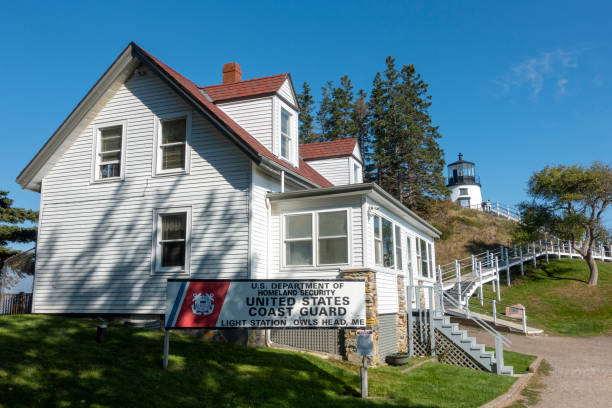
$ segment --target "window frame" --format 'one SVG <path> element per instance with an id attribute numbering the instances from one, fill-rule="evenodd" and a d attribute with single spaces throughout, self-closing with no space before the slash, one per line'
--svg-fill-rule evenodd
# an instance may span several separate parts
<path id="1" fill-rule="evenodd" d="M 402 240 L 401 238 L 402 234 L 402 229 L 400 224 L 394 223 L 394 253 L 395 269 L 399 271 L 403 271 L 403 261 Z M 399 257 L 398 254 L 398 249 L 399 251 Z M 399 233 L 399 238 L 398 236 Z"/>
<path id="2" fill-rule="evenodd" d="M 157 208 L 153 210 L 152 260 L 151 275 L 167 274 L 180 275 L 190 275 L 191 256 L 192 206 L 176 207 Z M 185 258 L 184 267 L 161 267 L 161 258 L 162 254 L 161 247 L 161 240 L 162 216 L 180 213 L 186 213 L 185 240 Z"/>
<path id="3" fill-rule="evenodd" d="M 469 191 L 468 188 L 459 188 L 459 194 L 460 196 L 464 196 L 469 195 Z"/>
<path id="4" fill-rule="evenodd" d="M 183 174 L 190 174 L 191 168 L 191 151 L 192 115 L 192 111 L 178 111 L 174 112 L 155 116 L 154 133 L 155 136 L 153 154 L 153 176 L 159 176 Z M 178 119 L 185 118 L 186 122 L 185 153 L 185 158 L 184 167 L 179 169 L 162 169 L 162 158 L 163 158 L 161 142 L 162 142 L 162 136 L 163 122 Z"/>
<path id="5" fill-rule="evenodd" d="M 281 105 L 280 110 L 279 135 L 279 156 L 280 158 L 289 162 L 292 162 L 293 158 L 292 151 L 293 148 L 292 143 L 293 138 L 292 137 L 292 113 Z M 287 123 L 287 134 L 283 133 L 282 129 L 283 119 L 283 113 L 287 113 L 286 114 L 288 118 Z M 282 152 L 283 148 L 283 138 L 287 138 L 287 156 L 283 156 Z"/>
<path id="6" fill-rule="evenodd" d="M 93 126 L 92 157 L 91 174 L 90 183 L 102 183 L 122 181 L 125 177 L 126 158 L 127 136 L 127 120 L 121 120 L 119 121 L 102 122 Z M 100 165 L 101 145 L 101 131 L 108 128 L 112 128 L 115 127 L 122 127 L 121 136 L 120 167 L 120 172 L 119 176 L 100 178 L 98 170 Z"/>
<path id="7" fill-rule="evenodd" d="M 282 252 L 283 266 L 288 268 L 303 267 L 310 267 L 315 265 L 315 245 L 314 243 L 316 238 L 315 229 L 315 215 L 311 212 L 300 212 L 298 213 L 288 213 L 282 215 L 282 241 L 281 239 Z M 306 241 L 310 241 L 311 243 L 312 264 L 288 265 L 287 264 L 286 244 L 289 242 L 303 242 Z M 286 238 L 286 218 L 292 216 L 299 216 L 302 215 L 311 215 L 311 238 Z"/>
<path id="8" fill-rule="evenodd" d="M 346 266 L 352 264 L 352 256 L 351 245 L 352 241 L 351 224 L 351 213 L 350 208 L 344 207 L 340 208 L 333 208 L 321 210 L 292 211 L 280 213 L 281 221 L 281 234 L 280 247 L 282 263 L 281 264 L 283 269 L 300 269 L 318 267 L 325 267 Z M 345 211 L 347 224 L 347 263 L 324 264 L 319 262 L 319 234 L 318 221 L 320 213 L 337 212 Z M 311 214 L 312 230 L 312 251 L 313 259 L 312 264 L 302 265 L 287 265 L 286 252 L 286 216 L 303 215 L 305 214 Z M 289 241 L 298 241 L 301 239 L 289 239 Z M 333 238 L 330 236 L 324 238 Z"/>
<path id="9" fill-rule="evenodd" d="M 395 252 L 396 241 L 395 240 L 395 226 L 401 226 L 389 218 L 384 216 L 378 212 L 373 214 L 372 224 L 372 228 L 374 233 L 373 237 L 374 245 L 374 265 L 380 267 L 393 270 L 397 269 L 396 267 L 397 263 L 397 260 Z M 385 220 L 391 224 L 392 250 L 393 260 L 393 264 L 390 266 L 384 266 L 384 245 L 383 224 Z M 375 220 L 377 216 L 380 219 L 379 224 L 379 238 L 376 237 L 376 224 Z M 376 249 L 378 244 L 380 247 L 380 263 L 377 262 Z"/>

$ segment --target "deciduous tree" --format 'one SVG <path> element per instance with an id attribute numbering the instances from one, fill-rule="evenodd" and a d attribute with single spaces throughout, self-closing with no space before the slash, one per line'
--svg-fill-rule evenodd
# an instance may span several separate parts
<path id="1" fill-rule="evenodd" d="M 528 183 L 528 194 L 532 197 L 532 201 L 521 204 L 524 214 L 519 233 L 526 239 L 533 239 L 545 234 L 551 234 L 561 239 L 581 244 L 575 246 L 575 251 L 581 255 L 590 269 L 589 285 L 596 285 L 598 280 L 598 268 L 593 256 L 593 252 L 597 244 L 610 236 L 602 222 L 603 215 L 612 203 L 612 168 L 606 164 L 595 162 L 590 167 L 561 165 L 557 166 L 548 166 L 542 170 L 533 174 Z"/>

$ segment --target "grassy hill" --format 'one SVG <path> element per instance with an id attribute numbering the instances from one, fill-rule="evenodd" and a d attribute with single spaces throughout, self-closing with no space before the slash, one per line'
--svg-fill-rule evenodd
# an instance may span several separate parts
<path id="1" fill-rule="evenodd" d="M 429 222 L 442 232 L 442 237 L 436 241 L 436 264 L 443 264 L 469 256 L 473 253 L 480 253 L 488 249 L 496 249 L 501 245 L 509 245 L 512 241 L 512 232 L 515 226 L 513 222 L 507 221 L 476 210 L 466 209 L 449 201 L 442 201 L 436 200 L 422 216 Z"/>
<path id="2" fill-rule="evenodd" d="M 529 325 L 541 328 L 550 333 L 575 336 L 589 336 L 603 334 L 612 334 L 612 263 L 598 263 L 599 271 L 598 286 L 588 286 L 589 272 L 588 266 L 583 260 L 573 259 L 551 259 L 548 265 L 541 257 L 536 269 L 528 265 L 523 276 L 515 270 L 512 279 L 512 286 L 501 285 L 501 300 L 507 304 L 521 304 L 525 306 Z M 490 298 L 494 297 L 490 285 L 485 285 L 484 296 Z M 480 306 L 476 295 L 470 301 L 476 306 Z M 485 307 L 490 309 L 490 305 L 485 302 Z"/>

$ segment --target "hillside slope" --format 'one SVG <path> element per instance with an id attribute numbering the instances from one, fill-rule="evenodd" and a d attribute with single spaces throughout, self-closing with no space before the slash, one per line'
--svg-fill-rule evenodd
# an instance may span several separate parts
<path id="1" fill-rule="evenodd" d="M 516 224 L 490 215 L 477 210 L 466 209 L 447 200 L 443 201 L 435 200 L 426 213 L 422 214 L 424 218 L 442 232 L 441 238 L 436 241 L 436 264 L 443 264 L 467 257 L 474 253 L 480 253 L 488 249 L 497 249 L 501 245 L 509 245 L 512 241 L 512 232 Z"/>

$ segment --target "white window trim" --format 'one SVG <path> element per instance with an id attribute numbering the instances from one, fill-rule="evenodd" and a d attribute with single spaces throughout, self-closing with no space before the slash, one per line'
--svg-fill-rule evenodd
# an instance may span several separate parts
<path id="1" fill-rule="evenodd" d="M 350 167 L 350 180 L 352 184 L 356 184 L 361 183 L 360 176 L 361 173 L 362 175 L 362 167 L 360 163 L 353 157 L 351 157 L 351 159 L 349 163 Z M 357 167 L 358 174 L 356 179 L 355 175 L 355 167 Z"/>
<path id="2" fill-rule="evenodd" d="M 351 219 L 351 211 L 350 207 L 337 208 L 321 210 L 295 211 L 290 211 L 281 213 L 281 233 L 280 248 L 282 269 L 296 270 L 312 268 L 326 268 L 352 265 L 352 242 Z M 318 221 L 318 214 L 329 212 L 339 212 L 346 211 L 347 229 L 347 263 L 325 264 L 318 263 L 318 242 L 319 238 Z M 285 244 L 286 240 L 285 231 L 285 222 L 286 216 L 298 215 L 311 214 L 312 230 L 313 234 L 312 238 L 313 264 L 309 265 L 286 265 L 286 259 Z"/>
<path id="3" fill-rule="evenodd" d="M 125 177 L 126 158 L 127 136 L 127 120 L 104 122 L 96 124 L 93 128 L 91 177 L 90 180 L 91 183 L 104 183 L 122 181 Z M 103 129 L 118 126 L 122 126 L 121 144 L 120 173 L 119 177 L 100 178 L 97 176 L 98 172 L 100 144 L 100 131 Z"/>
<path id="4" fill-rule="evenodd" d="M 190 174 L 191 166 L 191 154 L 192 116 L 192 111 L 180 111 L 154 116 L 154 138 L 153 161 L 153 176 L 159 176 L 183 174 Z M 186 120 L 186 131 L 185 154 L 185 165 L 184 169 L 173 169 L 161 170 L 161 149 L 160 144 L 162 139 L 161 134 L 162 127 L 161 124 L 163 121 L 180 118 L 185 116 Z"/>
<path id="5" fill-rule="evenodd" d="M 185 207 L 170 207 L 154 209 L 153 214 L 152 252 L 151 271 L 151 275 L 168 274 L 190 276 L 191 246 L 191 235 L 192 213 L 192 206 Z M 178 213 L 186 213 L 185 249 L 185 267 L 158 267 L 161 263 L 161 252 L 159 242 L 159 237 L 161 233 L 161 216 L 168 214 L 175 214 Z"/>
<path id="6" fill-rule="evenodd" d="M 402 269 L 397 267 L 396 249 L 395 247 L 396 243 L 395 238 L 395 226 L 397 225 L 401 228 L 401 224 L 394 222 L 394 220 L 384 215 L 379 212 L 372 212 L 372 230 L 373 234 L 372 236 L 374 244 L 374 266 L 388 271 L 397 271 Z M 374 227 L 375 226 L 374 219 L 376 216 L 380 217 L 381 221 L 379 225 L 381 233 L 381 241 L 384 243 L 383 235 L 382 234 L 382 223 L 383 219 L 384 219 L 391 223 L 392 227 L 393 243 L 393 248 L 394 264 L 390 267 L 384 266 L 384 264 L 376 264 L 376 247 L 376 239 Z M 383 248 L 381 251 L 382 262 L 384 262 L 384 253 L 382 252 L 384 249 L 384 245 L 383 243 Z"/>

